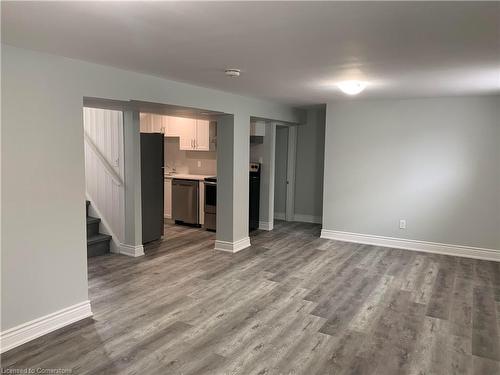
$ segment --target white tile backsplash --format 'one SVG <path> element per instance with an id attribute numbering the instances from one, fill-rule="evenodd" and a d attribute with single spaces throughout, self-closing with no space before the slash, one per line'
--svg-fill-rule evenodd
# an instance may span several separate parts
<path id="1" fill-rule="evenodd" d="M 164 137 L 165 157 L 165 163 L 168 171 L 171 171 L 174 166 L 176 168 L 176 172 L 189 174 L 216 175 L 217 160 L 216 159 L 216 151 L 185 151 L 179 149 L 179 137 Z M 200 162 L 200 166 L 198 166 L 198 162 Z"/>

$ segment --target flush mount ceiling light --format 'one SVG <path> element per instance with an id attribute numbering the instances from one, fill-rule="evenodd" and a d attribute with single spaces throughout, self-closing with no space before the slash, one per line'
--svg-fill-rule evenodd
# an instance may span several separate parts
<path id="1" fill-rule="evenodd" d="M 337 83 L 337 85 L 342 92 L 349 95 L 356 95 L 363 91 L 366 87 L 367 86 L 366 82 L 350 80 L 351 81 L 345 81 Z"/>
<path id="2" fill-rule="evenodd" d="M 226 76 L 233 78 L 239 77 L 241 73 L 241 70 L 239 69 L 229 68 L 231 69 L 225 69 L 225 72 Z"/>

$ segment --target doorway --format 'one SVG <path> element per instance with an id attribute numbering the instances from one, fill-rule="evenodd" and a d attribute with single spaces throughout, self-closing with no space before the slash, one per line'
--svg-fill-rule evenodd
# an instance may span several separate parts
<path id="1" fill-rule="evenodd" d="M 294 207 L 295 173 L 296 141 L 296 126 L 276 125 L 276 132 L 275 155 L 275 172 L 274 195 L 274 219 L 289 221 L 294 221 Z"/>

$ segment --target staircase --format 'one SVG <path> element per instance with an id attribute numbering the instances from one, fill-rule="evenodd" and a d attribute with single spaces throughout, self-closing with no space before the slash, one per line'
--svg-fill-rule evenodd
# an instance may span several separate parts
<path id="1" fill-rule="evenodd" d="M 90 257 L 102 255 L 109 253 L 111 236 L 106 234 L 99 233 L 99 225 L 102 219 L 98 218 L 89 216 L 89 211 L 90 201 L 86 200 L 86 209 L 87 231 L 87 257 Z"/>

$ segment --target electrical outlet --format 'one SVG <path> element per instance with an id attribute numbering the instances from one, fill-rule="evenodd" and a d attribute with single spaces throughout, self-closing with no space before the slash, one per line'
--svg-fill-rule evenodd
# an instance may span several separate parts
<path id="1" fill-rule="evenodd" d="M 263 164 L 263 157 L 259 157 L 259 163 L 262 164 Z"/>
<path id="2" fill-rule="evenodd" d="M 406 220 L 404 219 L 400 219 L 399 224 L 399 228 L 402 229 L 406 229 Z"/>
<path id="3" fill-rule="evenodd" d="M 197 166 L 200 167 L 201 167 L 201 162 L 199 159 L 197 162 Z"/>

